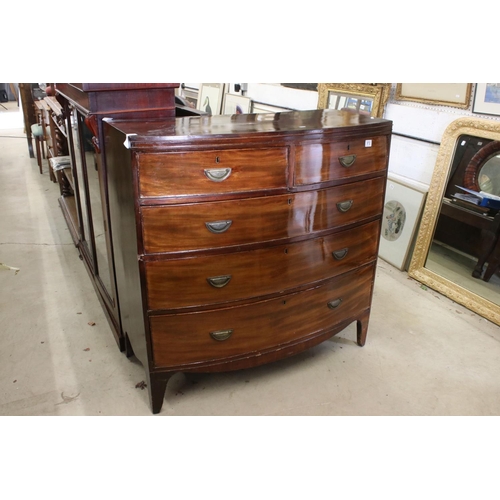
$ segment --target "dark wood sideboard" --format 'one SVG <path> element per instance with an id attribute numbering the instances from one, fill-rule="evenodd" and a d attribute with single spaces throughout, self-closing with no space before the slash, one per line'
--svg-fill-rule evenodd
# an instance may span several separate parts
<path id="1" fill-rule="evenodd" d="M 112 228 L 109 223 L 108 185 L 106 164 L 102 149 L 103 139 L 102 121 L 103 117 L 136 119 L 157 118 L 170 118 L 176 116 L 175 89 L 180 85 L 176 83 L 135 84 L 117 83 L 56 83 L 54 87 L 56 97 L 46 98 L 51 109 L 49 157 L 70 156 L 70 167 L 56 172 L 61 190 L 59 202 L 75 244 L 88 271 L 112 329 L 115 338 L 121 350 L 125 349 L 124 339 L 120 322 L 119 303 L 114 272 Z"/>
<path id="2" fill-rule="evenodd" d="M 330 338 L 353 322 L 357 322 L 357 344 L 365 344 L 372 300 L 392 128 L 391 121 L 336 110 L 314 110 L 263 114 L 138 120 L 104 119 L 99 128 L 99 141 L 104 153 L 108 211 L 120 325 L 124 336 L 126 355 L 134 354 L 144 366 L 153 414 L 161 410 L 167 383 L 174 372 L 212 372 L 248 368 L 290 356 Z"/>

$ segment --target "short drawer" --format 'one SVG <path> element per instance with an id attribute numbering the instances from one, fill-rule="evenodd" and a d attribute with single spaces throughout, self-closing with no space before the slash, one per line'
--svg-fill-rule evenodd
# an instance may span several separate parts
<path id="1" fill-rule="evenodd" d="M 287 291 L 299 286 L 323 280 L 345 273 L 375 260 L 380 226 L 378 220 L 358 227 L 327 236 L 289 244 L 238 252 L 217 255 L 158 261 L 145 262 L 148 303 L 148 310 L 172 309 L 219 304 Z"/>
<path id="2" fill-rule="evenodd" d="M 139 189 L 141 198 L 214 194 L 221 194 L 234 192 L 261 191 L 287 187 L 288 148 L 268 148 L 266 149 L 234 149 L 172 153 L 142 154 L 138 155 L 139 175 Z"/>
<path id="3" fill-rule="evenodd" d="M 356 315 L 369 308 L 375 269 L 374 265 L 369 265 L 316 288 L 270 300 L 221 310 L 156 316 L 149 317 L 153 350 L 154 364 L 156 368 L 172 367 L 192 363 L 200 363 L 245 355 L 256 355 L 261 351 L 273 349 L 289 342 L 296 341 L 318 332 L 325 331 L 346 320 L 355 319 Z"/>
<path id="4" fill-rule="evenodd" d="M 320 183 L 353 177 L 383 170 L 387 167 L 388 149 L 388 142 L 386 136 L 376 136 L 372 138 L 364 138 L 335 143 L 313 144 L 302 145 L 297 147 L 295 153 L 295 185 L 302 185 Z"/>
<path id="5" fill-rule="evenodd" d="M 385 179 L 382 177 L 322 190 L 302 192 L 294 194 L 252 198 L 234 201 L 226 201 L 149 207 L 143 206 L 141 210 L 143 226 L 143 241 L 145 253 L 160 253 L 224 247 L 292 238 L 347 225 L 380 215 L 382 210 Z"/>

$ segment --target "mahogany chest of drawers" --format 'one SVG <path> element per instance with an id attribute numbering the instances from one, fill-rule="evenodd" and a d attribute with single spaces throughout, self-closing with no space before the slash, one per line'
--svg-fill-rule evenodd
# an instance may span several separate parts
<path id="1" fill-rule="evenodd" d="M 290 356 L 326 340 L 356 320 L 358 345 L 365 344 L 371 304 L 392 128 L 391 121 L 334 110 L 315 110 L 282 113 L 180 118 L 160 121 L 132 121 L 104 120 L 105 151 L 108 174 L 109 203 L 117 288 L 127 355 L 135 354 L 144 366 L 153 414 L 160 412 L 169 376 L 178 371 L 212 372 L 247 368 Z"/>

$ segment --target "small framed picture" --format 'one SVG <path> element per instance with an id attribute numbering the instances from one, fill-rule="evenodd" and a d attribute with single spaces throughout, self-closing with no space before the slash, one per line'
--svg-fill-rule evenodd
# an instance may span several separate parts
<path id="1" fill-rule="evenodd" d="M 217 115 L 221 114 L 223 101 L 224 89 L 225 83 L 202 83 L 200 87 L 197 105 L 197 109 L 205 112 L 210 115 Z"/>
<path id="2" fill-rule="evenodd" d="M 249 98 L 244 96 L 226 93 L 224 99 L 223 114 L 245 114 L 250 113 L 252 100 Z"/>
<path id="3" fill-rule="evenodd" d="M 493 115 L 500 116 L 500 83 L 478 83 L 476 84 L 473 108 L 473 113 Z"/>
<path id="4" fill-rule="evenodd" d="M 387 184 L 382 220 L 379 253 L 379 257 L 401 270 L 405 270 L 410 259 L 410 255 L 424 203 L 426 192 L 389 178 Z"/>

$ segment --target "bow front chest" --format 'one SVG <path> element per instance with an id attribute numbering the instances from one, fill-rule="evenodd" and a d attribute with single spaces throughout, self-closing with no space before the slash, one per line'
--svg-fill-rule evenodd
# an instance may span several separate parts
<path id="1" fill-rule="evenodd" d="M 127 354 L 136 356 L 146 369 L 152 412 L 160 412 L 168 379 L 174 372 L 211 372 L 248 368 L 290 356 L 322 342 L 357 321 L 357 344 L 365 344 L 371 305 L 387 171 L 392 121 L 334 110 L 315 110 L 281 113 L 179 118 L 160 121 L 132 121 L 104 120 L 105 150 L 116 281 Z"/>

